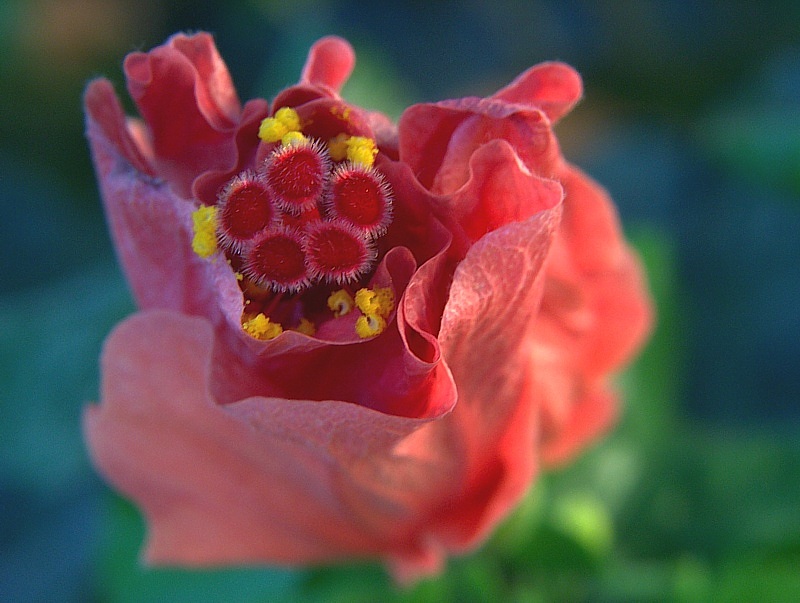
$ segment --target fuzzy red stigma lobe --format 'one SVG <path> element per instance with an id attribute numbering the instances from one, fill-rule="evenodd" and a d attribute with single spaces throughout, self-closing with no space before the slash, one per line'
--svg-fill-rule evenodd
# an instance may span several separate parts
<path id="1" fill-rule="evenodd" d="M 338 167 L 333 173 L 326 205 L 330 215 L 343 219 L 367 236 L 376 237 L 384 233 L 392 219 L 392 202 L 390 188 L 380 173 L 373 169 L 359 164 L 346 163 Z"/>
<path id="2" fill-rule="evenodd" d="M 244 172 L 232 180 L 220 195 L 218 206 L 219 211 L 217 225 L 220 242 L 226 247 L 236 250 L 240 249 L 257 234 L 272 225 L 277 220 L 277 211 L 265 182 L 263 178 L 251 172 Z"/>
<path id="3" fill-rule="evenodd" d="M 283 210 L 292 214 L 298 214 L 313 207 L 323 194 L 328 176 L 330 161 L 326 150 L 316 141 L 305 141 L 294 144 L 285 145 L 275 150 L 267 161 L 264 173 L 267 184 L 275 200 Z"/>
<path id="4" fill-rule="evenodd" d="M 268 287 L 277 292 L 297 292 L 306 288 L 309 284 L 306 266 L 306 257 L 302 237 L 298 231 L 283 226 L 279 226 L 264 232 L 254 240 L 245 257 L 245 273 L 259 285 L 263 287 Z"/>
<path id="5" fill-rule="evenodd" d="M 330 282 L 342 283 L 354 280 L 362 275 L 372 267 L 376 254 L 371 242 L 367 240 L 353 227 L 345 221 L 336 219 L 309 224 L 306 234 L 305 247 L 309 272 L 312 277 Z"/>

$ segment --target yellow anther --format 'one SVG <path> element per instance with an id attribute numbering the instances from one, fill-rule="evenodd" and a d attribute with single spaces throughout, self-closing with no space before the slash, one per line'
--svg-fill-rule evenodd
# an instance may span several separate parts
<path id="1" fill-rule="evenodd" d="M 313 336 L 316 331 L 315 325 L 309 320 L 305 318 L 301 318 L 300 322 L 294 330 L 298 332 L 309 336 Z"/>
<path id="2" fill-rule="evenodd" d="M 376 288 L 375 290 L 379 307 L 378 313 L 385 317 L 387 317 L 394 310 L 395 304 L 394 292 L 389 286 L 384 288 Z"/>
<path id="3" fill-rule="evenodd" d="M 356 333 L 363 339 L 378 335 L 384 331 L 387 325 L 386 320 L 380 315 L 369 314 L 360 316 L 356 321 L 355 328 Z"/>
<path id="4" fill-rule="evenodd" d="M 342 161 L 346 159 L 348 146 L 347 147 L 348 134 L 342 133 L 328 141 L 328 149 L 330 157 L 334 161 Z"/>
<path id="5" fill-rule="evenodd" d="M 300 131 L 301 127 L 299 116 L 294 109 L 287 107 L 283 107 L 277 111 L 273 117 L 266 118 L 261 122 L 258 135 L 261 140 L 268 143 L 272 143 L 280 141 L 288 132 Z"/>
<path id="6" fill-rule="evenodd" d="M 346 291 L 342 289 L 334 292 L 328 297 L 327 304 L 333 313 L 335 317 L 340 317 L 349 313 L 352 309 L 354 305 L 354 301 L 351 295 Z"/>
<path id="7" fill-rule="evenodd" d="M 366 137 L 356 136 L 352 136 L 346 140 L 347 150 L 347 159 L 354 163 L 363 165 L 370 168 L 374 163 L 375 157 L 378 151 L 374 140 Z"/>
<path id="8" fill-rule="evenodd" d="M 373 314 L 377 313 L 378 306 L 377 295 L 372 289 L 362 288 L 356 292 L 355 299 L 355 304 L 362 313 L 367 314 Z"/>
<path id="9" fill-rule="evenodd" d="M 388 288 L 381 288 L 371 289 L 363 288 L 356 292 L 355 299 L 355 304 L 362 313 L 366 315 L 377 315 L 387 318 L 394 308 L 394 295 L 392 289 Z"/>
<path id="10" fill-rule="evenodd" d="M 284 146 L 288 146 L 301 144 L 306 143 L 308 139 L 299 131 L 290 131 L 281 137 L 281 144 Z"/>
<path id="11" fill-rule="evenodd" d="M 288 131 L 283 124 L 279 122 L 274 118 L 268 117 L 262 121 L 259 128 L 258 137 L 263 141 L 269 143 L 278 142 Z"/>
<path id="12" fill-rule="evenodd" d="M 242 327 L 244 331 L 256 339 L 263 340 L 270 340 L 275 338 L 283 332 L 281 324 L 271 322 L 262 312 L 255 316 L 242 322 Z"/>
<path id="13" fill-rule="evenodd" d="M 276 111 L 274 118 L 281 123 L 287 128 L 287 131 L 299 131 L 301 128 L 301 124 L 299 116 L 296 110 L 290 107 L 282 107 Z"/>
<path id="14" fill-rule="evenodd" d="M 217 250 L 216 228 L 217 224 L 216 213 L 218 209 L 214 206 L 201 206 L 192 213 L 193 229 L 193 233 L 192 248 L 195 253 L 202 258 L 207 258 L 214 254 Z"/>

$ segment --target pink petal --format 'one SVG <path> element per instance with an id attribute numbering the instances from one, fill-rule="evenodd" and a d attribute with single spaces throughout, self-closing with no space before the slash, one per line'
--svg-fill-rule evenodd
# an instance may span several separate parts
<path id="1" fill-rule="evenodd" d="M 511 83 L 494 94 L 492 98 L 512 103 L 527 105 L 540 109 L 546 114 L 549 120 L 553 123 L 569 112 L 582 96 L 583 90 L 582 80 L 577 72 L 566 64 L 555 62 L 546 62 L 532 67 L 521 74 Z"/>
<path id="2" fill-rule="evenodd" d="M 425 556 L 420 534 L 422 517 L 451 476 L 438 472 L 436 457 L 417 445 L 425 440 L 408 436 L 451 408 L 455 400 L 451 382 L 442 393 L 449 401 L 438 415 L 423 420 L 395 417 L 343 402 L 252 398 L 224 406 L 217 405 L 210 394 L 214 337 L 208 322 L 170 312 L 152 311 L 133 316 L 118 327 L 107 340 L 103 355 L 102 404 L 86 409 L 84 431 L 94 464 L 119 490 L 136 501 L 147 517 L 149 533 L 145 556 L 148 562 L 197 565 L 228 563 L 304 563 L 348 556 L 383 554 L 404 557 L 410 563 Z"/>
<path id="3" fill-rule="evenodd" d="M 381 153 L 396 161 L 398 160 L 398 138 L 397 127 L 388 116 L 379 112 L 368 112 L 367 117 L 370 127 L 373 132 Z"/>
<path id="4" fill-rule="evenodd" d="M 338 94 L 334 91 L 307 84 L 301 83 L 290 87 L 279 92 L 272 102 L 272 113 L 283 107 L 290 107 L 294 108 L 321 98 L 330 98 L 340 100 Z"/>
<path id="5" fill-rule="evenodd" d="M 190 36 L 179 34 L 172 37 L 167 43 L 183 54 L 195 68 L 198 76 L 195 82 L 195 91 L 198 109 L 203 113 L 211 124 L 221 128 L 229 126 L 238 120 L 241 110 L 239 100 L 228 70 L 217 50 L 211 34 L 201 32 Z"/>
<path id="6" fill-rule="evenodd" d="M 268 103 L 262 99 L 250 99 L 243 108 L 241 119 L 234 133 L 235 151 L 227 156 L 229 163 L 221 168 L 205 171 L 195 178 L 192 184 L 192 193 L 195 198 L 208 205 L 216 203 L 220 191 L 228 182 L 232 178 L 239 173 L 249 165 L 253 165 L 255 155 L 259 147 L 258 130 L 262 120 L 268 115 Z"/>
<path id="7" fill-rule="evenodd" d="M 309 124 L 303 128 L 303 133 L 326 141 L 342 133 L 352 136 L 363 136 L 372 137 L 372 132 L 366 114 L 358 108 L 349 105 L 343 101 L 335 98 L 325 97 L 311 100 L 301 105 L 295 105 L 302 124 Z"/>
<path id="8" fill-rule="evenodd" d="M 608 390 L 607 376 L 629 360 L 649 332 L 652 321 L 652 305 L 646 291 L 642 270 L 635 256 L 625 244 L 615 210 L 605 191 L 576 169 L 568 165 L 563 168 L 561 178 L 565 188 L 564 216 L 547 265 L 547 281 L 533 341 L 535 376 L 542 399 L 542 455 L 546 463 L 563 463 L 606 429 L 616 416 L 616 396 Z"/>
<path id="9" fill-rule="evenodd" d="M 431 105 L 415 105 L 404 112 L 399 121 L 399 154 L 402 161 L 408 163 L 421 183 L 435 194 L 450 194 L 468 182 L 469 159 L 477 148 L 493 139 L 506 140 L 515 150 L 526 167 L 535 175 L 551 177 L 559 160 L 559 150 L 547 119 L 539 110 L 489 99 L 466 98 L 453 101 L 446 101 Z"/>
<path id="10" fill-rule="evenodd" d="M 386 234 L 381 238 L 380 243 L 386 249 L 398 246 L 405 247 L 411 250 L 420 266 L 439 253 L 451 243 L 452 235 L 448 228 L 453 221 L 447 213 L 449 208 L 437 197 L 421 186 L 406 163 L 392 160 L 379 153 L 376 159 L 376 168 L 382 172 L 390 184 L 394 195 L 393 220 Z"/>
<path id="11" fill-rule="evenodd" d="M 334 36 L 328 36 L 320 39 L 310 49 L 306 63 L 302 71 L 301 83 L 309 84 L 320 87 L 327 88 L 337 93 L 349 77 L 355 65 L 355 54 L 350 44 L 344 39 Z"/>
<path id="12" fill-rule="evenodd" d="M 454 478 L 464 485 L 449 497 L 436 518 L 438 535 L 449 548 L 461 550 L 474 545 L 500 520 L 525 492 L 535 471 L 534 444 L 537 438 L 535 395 L 528 373 L 530 332 L 536 313 L 543 283 L 542 267 L 560 218 L 559 190 L 551 200 L 551 208 L 523 222 L 507 225 L 485 236 L 474 245 L 456 271 L 442 322 L 440 338 L 443 357 L 450 368 L 458 388 L 459 402 L 449 419 L 431 427 L 439 441 L 448 443 L 462 461 Z"/>
<path id="13" fill-rule="evenodd" d="M 619 263 L 627 248 L 622 232 L 618 215 L 613 203 L 604 189 L 574 166 L 565 164 L 560 171 L 559 179 L 564 185 L 567 198 L 562 229 L 562 235 L 566 240 L 578 268 L 585 273 L 600 270 Z"/>
<path id="14" fill-rule="evenodd" d="M 510 144 L 504 140 L 495 139 L 478 148 L 469 159 L 470 176 L 468 182 L 451 196 L 446 197 L 446 211 L 457 221 L 472 242 L 504 225 L 525 220 L 537 213 L 551 208 L 560 201 L 563 194 L 559 182 L 546 180 L 530 173 Z"/>
<path id="15" fill-rule="evenodd" d="M 651 330 L 654 318 L 650 300 L 647 294 L 643 270 L 637 258 L 629 253 L 619 265 L 602 275 L 595 275 L 587 285 L 587 296 L 597 316 L 593 337 L 588 344 L 585 355 L 585 363 L 589 377 L 598 376 L 621 369 L 641 347 Z"/>
<path id="16" fill-rule="evenodd" d="M 581 291 L 586 298 L 586 303 L 595 316 L 585 354 L 584 365 L 590 376 L 597 376 L 616 370 L 629 360 L 649 333 L 653 319 L 652 308 L 640 263 L 625 242 L 614 205 L 604 190 L 576 168 L 567 165 L 561 178 L 566 194 L 564 215 L 559 236 L 568 248 Z M 555 261 L 550 269 L 554 272 L 562 270 Z"/>
<path id="17" fill-rule="evenodd" d="M 218 322 L 222 320 L 218 309 L 236 307 L 241 311 L 241 295 L 233 273 L 224 261 L 210 261 L 199 258 L 191 249 L 192 225 L 191 215 L 194 205 L 176 196 L 168 186 L 138 172 L 128 161 L 101 123 L 95 121 L 96 110 L 91 104 L 87 122 L 87 130 L 111 236 L 136 301 L 141 308 L 165 308 L 192 314 L 205 315 Z M 106 97 L 103 102 L 113 102 Z"/>
<path id="18" fill-rule="evenodd" d="M 241 108 L 228 72 L 209 34 L 202 33 L 191 36 L 175 35 L 165 44 L 147 53 L 133 53 L 127 56 L 124 65 L 129 92 L 150 129 L 158 174 L 169 181 L 179 195 L 187 197 L 191 196 L 191 184 L 196 176 L 209 169 L 225 169 L 232 163 L 231 158 L 235 153 L 234 132 L 240 116 Z"/>
<path id="19" fill-rule="evenodd" d="M 567 415 L 563 417 L 558 430 L 544 433 L 540 449 L 541 461 L 549 467 L 561 466 L 571 460 L 581 451 L 607 431 L 617 418 L 618 411 L 616 396 L 602 388 L 598 387 L 582 396 L 569 407 Z"/>
<path id="20" fill-rule="evenodd" d="M 87 86 L 84 97 L 84 105 L 86 109 L 87 117 L 91 122 L 95 132 L 88 132 L 92 136 L 104 138 L 111 147 L 127 161 L 130 165 L 143 174 L 153 176 L 154 172 L 143 150 L 128 127 L 126 116 L 110 82 L 104 79 L 95 79 Z"/>

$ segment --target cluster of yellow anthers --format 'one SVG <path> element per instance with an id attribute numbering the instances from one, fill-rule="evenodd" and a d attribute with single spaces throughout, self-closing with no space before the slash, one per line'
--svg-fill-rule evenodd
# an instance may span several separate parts
<path id="1" fill-rule="evenodd" d="M 387 325 L 388 318 L 394 308 L 394 296 L 392 288 L 379 288 L 374 289 L 364 288 L 358 290 L 353 297 L 348 291 L 341 289 L 334 292 L 329 296 L 327 303 L 329 308 L 337 318 L 349 314 L 355 306 L 361 313 L 355 324 L 355 331 L 362 338 L 370 338 L 383 332 Z M 283 332 L 282 326 L 278 323 L 273 322 L 262 312 L 250 318 L 242 321 L 242 326 L 244 331 L 253 337 L 260 340 L 270 340 L 275 338 Z M 312 336 L 315 332 L 315 326 L 307 319 L 303 318 L 295 331 Z"/>
<path id="2" fill-rule="evenodd" d="M 290 107 L 284 107 L 277 110 L 274 116 L 266 118 L 261 122 L 258 135 L 261 140 L 267 143 L 274 143 L 279 141 L 285 146 L 306 142 L 306 138 L 301 132 L 301 123 L 298 113 Z M 333 161 L 342 161 L 346 159 L 356 164 L 372 167 L 378 151 L 374 140 L 367 137 L 352 136 L 342 133 L 328 141 L 328 150 L 330 157 Z"/>
<path id="3" fill-rule="evenodd" d="M 193 227 L 194 236 L 192 242 L 192 249 L 200 258 L 207 258 L 213 255 L 217 250 L 217 239 L 216 235 L 217 223 L 217 208 L 214 206 L 201 206 L 192 213 Z"/>
<path id="4" fill-rule="evenodd" d="M 346 315 L 355 307 L 363 314 L 357 320 L 355 326 L 356 333 L 362 338 L 368 338 L 382 333 L 387 325 L 387 320 L 394 308 L 394 296 L 392 288 L 378 288 L 373 289 L 363 288 L 358 290 L 353 298 L 345 289 L 338 290 L 332 293 L 327 300 L 328 306 L 337 318 Z"/>
<path id="5" fill-rule="evenodd" d="M 287 145 L 303 136 L 301 132 L 301 125 L 299 116 L 295 110 L 288 107 L 284 107 L 277 110 L 274 116 L 266 118 L 261 122 L 258 134 L 258 137 L 265 142 L 271 143 L 281 141 L 282 144 Z"/>

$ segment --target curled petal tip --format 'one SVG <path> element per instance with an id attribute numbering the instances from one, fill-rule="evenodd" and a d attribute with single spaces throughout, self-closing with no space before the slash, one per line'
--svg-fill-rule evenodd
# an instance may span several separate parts
<path id="1" fill-rule="evenodd" d="M 519 75 L 515 80 L 495 94 L 493 98 L 509 102 L 533 106 L 541 109 L 547 115 L 551 122 L 555 122 L 569 112 L 583 95 L 583 84 L 581 76 L 569 65 L 555 61 L 551 61 L 538 64 Z"/>
<path id="2" fill-rule="evenodd" d="M 337 91 L 341 88 L 349 77 L 355 65 L 355 53 L 351 45 L 345 40 L 337 36 L 326 36 L 317 41 L 310 49 L 307 60 L 302 72 L 301 81 L 314 85 L 327 87 Z"/>
<path id="3" fill-rule="evenodd" d="M 111 145 L 122 158 L 142 173 L 149 175 L 154 175 L 150 162 L 147 158 L 148 150 L 143 140 L 136 138 L 133 128 L 126 117 L 110 81 L 104 78 L 97 78 L 89 82 L 85 90 L 83 99 L 87 118 L 87 133 L 93 146 L 102 145 L 101 140 Z"/>

